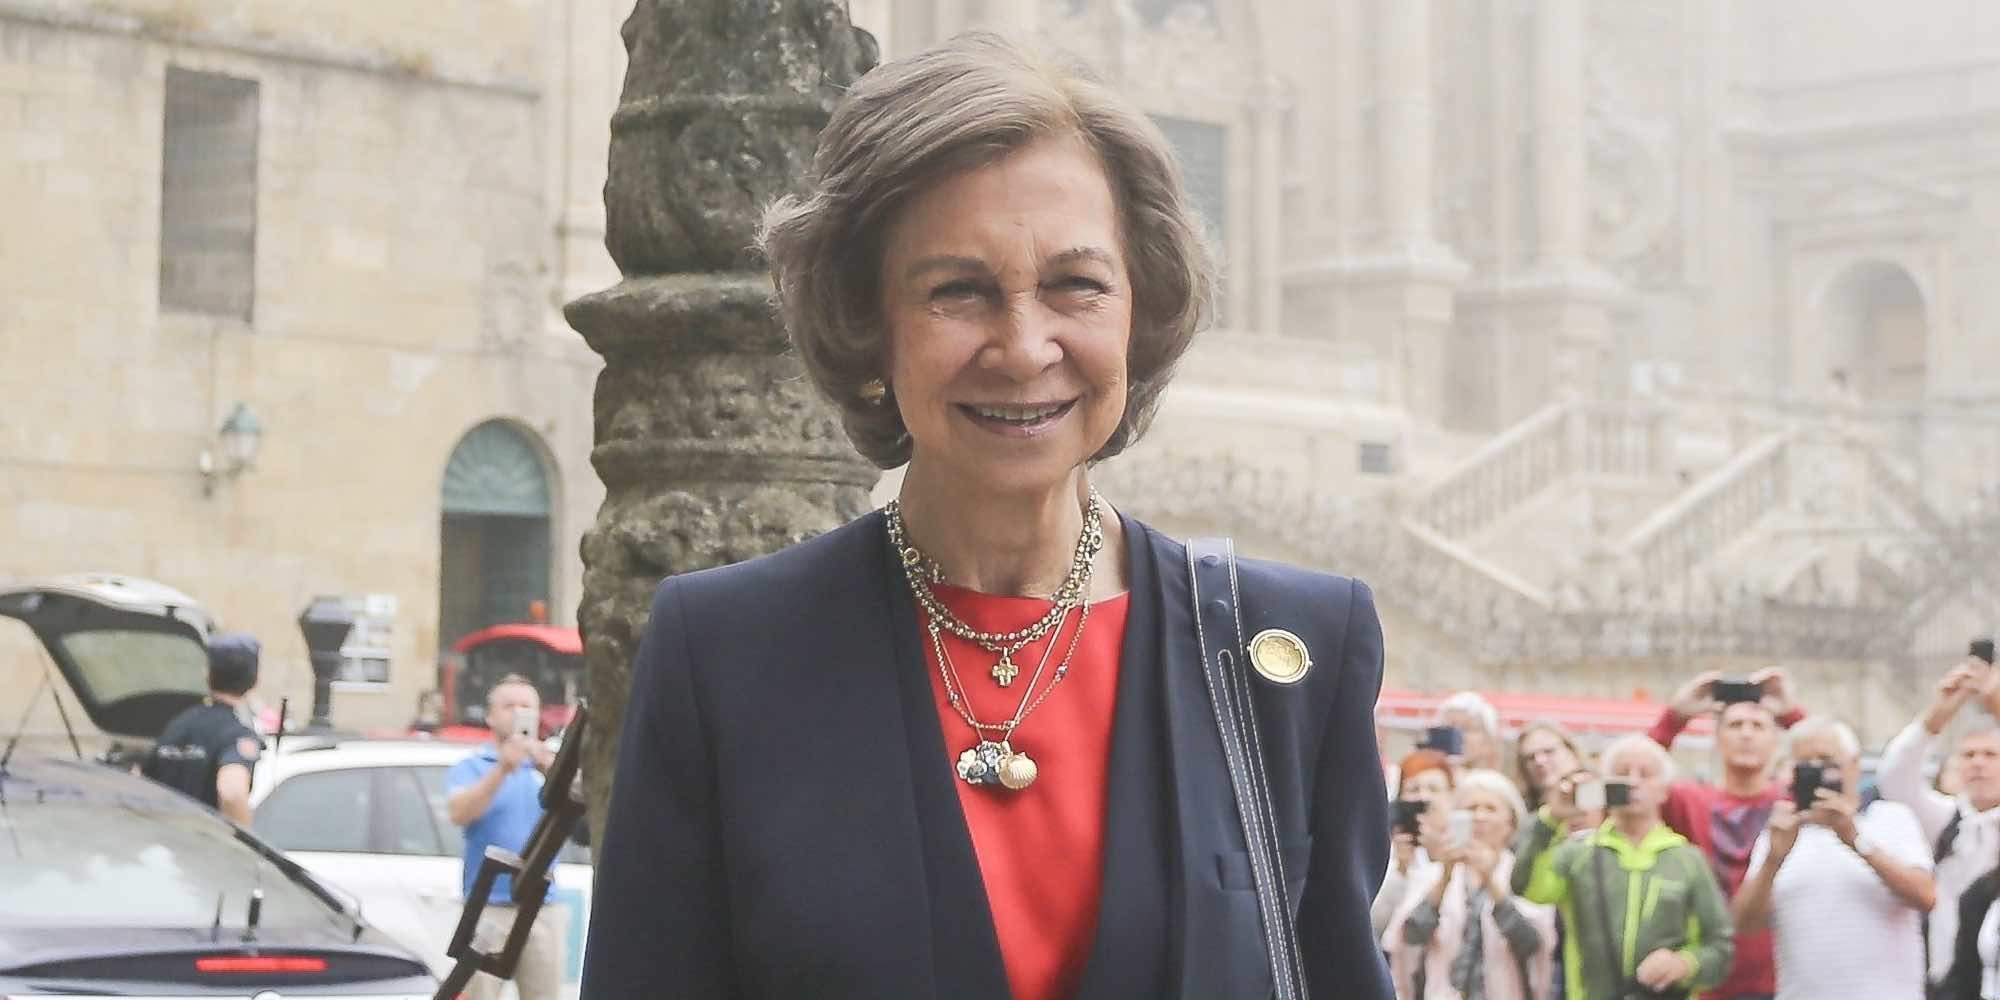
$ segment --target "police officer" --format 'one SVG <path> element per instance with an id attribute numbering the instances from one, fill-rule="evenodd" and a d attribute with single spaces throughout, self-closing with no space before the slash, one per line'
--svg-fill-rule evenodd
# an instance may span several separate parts
<path id="1" fill-rule="evenodd" d="M 247 827 L 252 823 L 249 802 L 252 768 L 264 745 L 253 730 L 239 718 L 245 695 L 258 680 L 260 646 L 256 639 L 244 633 L 227 633 L 213 636 L 208 645 L 208 699 L 176 716 L 167 726 L 142 765 L 142 774 L 213 807 L 240 826 Z"/>

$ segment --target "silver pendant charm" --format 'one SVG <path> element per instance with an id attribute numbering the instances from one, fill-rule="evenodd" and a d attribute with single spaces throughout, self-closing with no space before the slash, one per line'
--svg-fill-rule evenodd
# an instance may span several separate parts
<path id="1" fill-rule="evenodd" d="M 963 752 L 958 759 L 956 770 L 961 779 L 972 785 L 997 786 L 1016 791 L 1027 788 L 1038 777 L 1038 765 L 1025 754 L 1013 751 L 1008 743 L 983 740 L 977 745 Z"/>

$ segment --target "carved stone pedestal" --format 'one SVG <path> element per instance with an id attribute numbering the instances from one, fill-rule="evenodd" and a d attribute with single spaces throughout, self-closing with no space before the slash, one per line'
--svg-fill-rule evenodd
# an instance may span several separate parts
<path id="1" fill-rule="evenodd" d="M 594 728 L 583 767 L 595 830 L 601 828 L 635 652 L 657 583 L 665 576 L 752 558 L 812 537 L 865 512 L 878 472 L 852 451 L 831 408 L 813 394 L 769 302 L 771 287 L 752 250 L 762 209 L 805 179 L 818 134 L 841 91 L 875 63 L 874 40 L 848 23 L 844 3 L 813 0 L 640 0 L 622 31 L 630 59 L 620 106 L 613 120 L 606 202 L 608 248 L 625 278 L 616 287 L 573 301 L 564 314 L 606 363 L 595 392 L 593 464 L 606 486 L 606 499 L 581 548 L 586 570 L 579 620 L 585 637 Z"/>

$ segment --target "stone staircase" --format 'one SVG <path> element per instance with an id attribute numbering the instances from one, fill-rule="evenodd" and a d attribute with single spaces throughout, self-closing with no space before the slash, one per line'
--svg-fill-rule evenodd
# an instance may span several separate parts
<path id="1" fill-rule="evenodd" d="M 1904 656 L 1922 624 L 1968 588 L 2000 588 L 2000 516 L 1977 524 L 1953 522 L 1925 502 L 1921 490 L 1875 444 L 1825 428 L 1774 426 L 1683 487 L 1672 472 L 1671 411 L 1657 406 L 1565 401 L 1545 408 L 1489 441 L 1427 485 L 1364 501 L 1324 490 L 1285 468 L 1260 467 L 1226 455 L 1193 462 L 1162 457 L 1122 459 L 1099 471 L 1109 482 L 1144 486 L 1120 489 L 1137 514 L 1179 529 L 1234 534 L 1248 550 L 1367 578 L 1405 611 L 1451 637 L 1479 662 L 1716 655 L 1845 659 Z M 1893 544 L 1872 546 L 1860 564 L 1874 582 L 1866 602 L 1801 600 L 1770 589 L 1786 576 L 1786 559 L 1804 566 L 1816 557 L 1812 532 L 1830 516 L 1805 510 L 1833 494 L 1820 477 L 1828 454 L 1854 455 L 1837 487 L 1893 512 Z M 1595 484 L 1665 500 L 1612 532 L 1546 536 L 1567 542 L 1557 571 L 1503 556 L 1490 537 L 1519 537 L 1540 506 Z"/>

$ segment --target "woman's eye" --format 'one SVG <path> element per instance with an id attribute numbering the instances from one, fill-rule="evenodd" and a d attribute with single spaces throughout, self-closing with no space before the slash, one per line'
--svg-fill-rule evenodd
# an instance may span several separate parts
<path id="1" fill-rule="evenodd" d="M 962 299 L 978 297 L 984 294 L 984 290 L 978 283 L 968 280 L 958 280 L 944 283 L 935 287 L 930 295 L 934 299 Z"/>
<path id="2" fill-rule="evenodd" d="M 1095 293 L 1104 293 L 1108 288 L 1102 283 L 1092 278 L 1079 275 L 1074 275 L 1060 279 L 1053 284 L 1056 289 L 1064 291 L 1081 291 Z"/>

